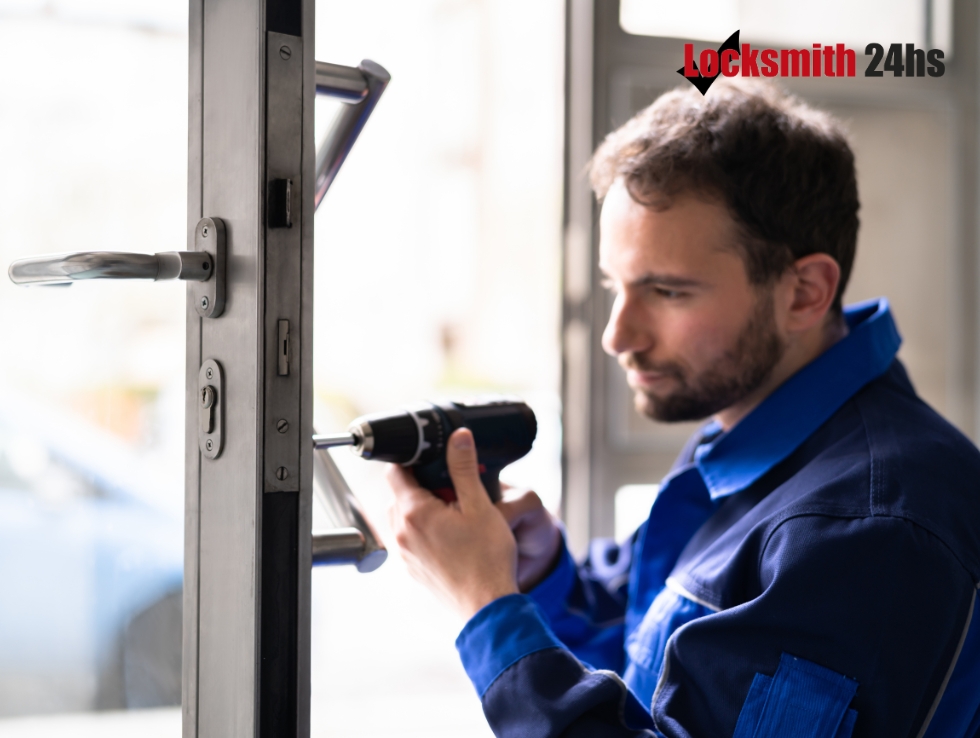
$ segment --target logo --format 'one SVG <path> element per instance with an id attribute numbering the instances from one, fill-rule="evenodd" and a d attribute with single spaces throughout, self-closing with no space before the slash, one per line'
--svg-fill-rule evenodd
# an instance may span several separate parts
<path id="1" fill-rule="evenodd" d="M 707 48 L 701 51 L 696 62 L 694 56 L 694 46 L 691 42 L 684 45 L 684 66 L 677 71 L 704 95 L 719 76 L 732 77 L 814 77 L 843 78 L 856 76 L 856 52 L 842 44 L 813 44 L 812 48 L 796 49 L 758 49 L 747 43 L 740 44 L 738 29 L 716 49 Z M 883 77 L 885 72 L 890 72 L 896 77 L 942 77 L 945 71 L 944 52 L 939 49 L 923 50 L 910 43 L 891 43 L 886 54 L 883 44 L 871 43 L 865 48 L 865 54 L 872 57 L 864 73 L 865 77 Z"/>

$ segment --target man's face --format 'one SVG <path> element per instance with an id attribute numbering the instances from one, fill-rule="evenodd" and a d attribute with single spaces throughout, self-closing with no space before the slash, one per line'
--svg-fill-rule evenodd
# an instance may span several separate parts
<path id="1" fill-rule="evenodd" d="M 724 206 L 685 194 L 674 198 L 668 209 L 656 210 L 634 202 L 621 182 L 615 183 L 606 196 L 601 213 L 600 268 L 616 297 L 601 344 L 624 368 L 639 411 L 655 419 L 665 421 L 696 420 L 720 412 L 745 398 L 765 381 L 786 350 L 775 322 L 772 288 L 750 285 L 741 255 L 735 250 L 736 226 Z"/>

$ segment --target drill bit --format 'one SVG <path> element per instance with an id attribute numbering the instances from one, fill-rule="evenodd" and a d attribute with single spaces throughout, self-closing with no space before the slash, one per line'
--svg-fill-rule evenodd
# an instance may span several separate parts
<path id="1" fill-rule="evenodd" d="M 312 436 L 314 449 L 323 449 L 332 447 L 356 445 L 361 441 L 358 437 L 351 433 L 341 433 L 337 434 L 317 435 Z"/>

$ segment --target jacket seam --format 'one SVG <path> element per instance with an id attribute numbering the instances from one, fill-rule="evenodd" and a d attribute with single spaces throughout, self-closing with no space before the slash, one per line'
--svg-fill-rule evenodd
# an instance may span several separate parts
<path id="1" fill-rule="evenodd" d="M 615 683 L 620 690 L 620 696 L 617 706 L 617 716 L 621 725 L 629 729 L 625 716 L 626 705 L 629 695 L 629 690 L 627 686 L 620 676 L 613 671 L 602 669 L 596 669 L 593 673 L 605 676 Z M 656 734 L 642 727 L 642 735 L 648 735 L 653 736 Z"/>
<path id="2" fill-rule="evenodd" d="M 884 514 L 880 512 L 880 495 L 884 482 L 884 464 L 876 455 L 862 408 L 862 404 L 856 394 L 853 400 L 864 430 L 867 445 L 870 471 L 870 500 L 872 517 L 888 517 L 904 519 L 927 531 L 930 535 L 940 541 L 951 554 L 968 573 L 975 584 L 980 585 L 980 571 L 960 557 L 945 540 L 938 530 L 940 526 L 930 518 L 903 510 L 898 511 L 902 514 Z M 918 402 L 922 405 L 921 398 L 915 397 Z"/>
<path id="3" fill-rule="evenodd" d="M 811 506 L 806 509 L 783 513 L 773 516 L 772 520 L 775 524 L 766 535 L 760 549 L 756 571 L 757 579 L 762 579 L 762 564 L 771 539 L 784 524 L 794 519 L 808 517 L 844 520 L 899 520 L 910 524 L 924 531 L 933 539 L 938 542 L 960 567 L 977 588 L 980 584 L 969 565 L 958 556 L 953 548 L 947 544 L 945 540 L 924 521 L 920 520 L 918 516 L 910 513 L 898 514 L 881 514 L 875 515 L 865 512 L 850 511 L 829 506 L 822 509 L 816 506 Z M 701 581 L 693 571 L 684 571 L 682 576 L 686 588 L 693 590 L 701 597 L 710 601 L 716 601 L 718 592 Z M 728 609 L 724 604 L 718 604 L 719 609 Z M 673 571 L 670 576 L 675 576 Z"/>
<path id="4" fill-rule="evenodd" d="M 550 645 L 544 645 L 533 649 L 522 654 L 511 661 L 505 666 L 499 670 L 497 674 L 490 680 L 486 687 L 479 695 L 481 701 L 503 674 L 525 658 L 534 654 L 550 650 L 565 651 L 567 650 L 557 645 L 552 644 Z"/>
<path id="5" fill-rule="evenodd" d="M 813 517 L 857 520 L 855 519 L 882 521 L 895 520 L 907 523 L 925 532 L 940 545 L 961 568 L 976 589 L 980 584 L 976 580 L 971 570 L 941 536 L 909 515 L 880 514 L 876 515 L 858 515 L 838 514 L 810 511 L 799 511 L 787 515 L 776 524 L 768 533 L 760 550 L 758 563 L 759 569 L 758 575 L 761 581 L 761 565 L 772 538 L 783 525 L 793 519 L 805 517 Z"/>
<path id="6" fill-rule="evenodd" d="M 868 455 L 869 463 L 869 512 L 872 517 L 876 516 L 876 512 L 878 508 L 877 493 L 881 482 L 880 475 L 880 461 L 878 460 L 873 448 L 867 422 L 860 403 L 856 396 L 853 399 L 854 406 L 861 423 Z"/>
<path id="7" fill-rule="evenodd" d="M 923 738 L 929 727 L 941 702 L 958 662 L 974 616 L 977 596 L 975 593 L 970 602 L 965 624 L 955 651 L 938 691 L 918 733 L 916 738 Z"/>
<path id="8" fill-rule="evenodd" d="M 696 580 L 691 583 L 697 585 L 693 587 L 686 587 L 675 577 L 669 575 L 665 583 L 665 588 L 686 599 L 714 612 L 719 612 L 723 609 L 721 605 L 716 604 L 711 601 L 710 595 L 716 594 L 709 590 Z M 698 591 L 695 592 L 689 591 L 693 589 Z"/>

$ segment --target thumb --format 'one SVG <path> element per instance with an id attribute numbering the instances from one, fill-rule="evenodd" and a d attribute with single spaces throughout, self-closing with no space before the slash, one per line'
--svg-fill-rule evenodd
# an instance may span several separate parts
<path id="1" fill-rule="evenodd" d="M 465 509 L 479 503 L 483 500 L 490 501 L 486 491 L 479 477 L 479 466 L 472 432 L 466 428 L 458 428 L 449 438 L 446 454 L 447 465 L 461 508 Z"/>

